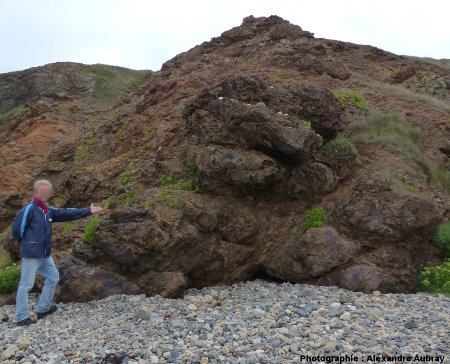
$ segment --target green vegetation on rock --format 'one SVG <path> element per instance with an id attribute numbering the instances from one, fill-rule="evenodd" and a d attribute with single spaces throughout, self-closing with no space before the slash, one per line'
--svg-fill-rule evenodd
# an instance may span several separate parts
<path id="1" fill-rule="evenodd" d="M 126 171 L 128 172 L 123 172 L 119 177 L 119 185 L 122 186 L 128 185 L 130 183 L 134 181 L 134 171 Z"/>
<path id="2" fill-rule="evenodd" d="M 89 148 L 87 144 L 83 144 L 76 149 L 74 159 L 75 162 L 79 160 L 83 155 L 87 153 L 88 149 Z"/>
<path id="3" fill-rule="evenodd" d="M 124 135 L 125 131 L 125 129 L 123 126 L 121 127 L 117 130 L 116 135 L 119 139 L 122 139 Z"/>
<path id="4" fill-rule="evenodd" d="M 320 150 L 320 155 L 324 162 L 329 165 L 333 168 L 337 170 L 344 169 L 342 168 L 349 169 L 358 161 L 358 153 L 355 147 L 351 141 L 339 136 L 332 140 L 323 146 Z"/>
<path id="5" fill-rule="evenodd" d="M 111 207 L 114 202 L 114 196 L 109 196 L 109 197 L 105 199 L 104 203 L 104 207 L 107 209 Z"/>
<path id="6" fill-rule="evenodd" d="M 345 109 L 347 111 L 349 111 L 349 108 L 358 109 L 369 109 L 371 105 L 360 95 L 356 91 L 348 90 L 338 90 L 333 93 L 336 98 L 341 104 Z"/>
<path id="7" fill-rule="evenodd" d="M 164 186 L 168 189 L 175 190 L 185 190 L 199 192 L 199 187 L 197 182 L 192 177 L 184 178 L 176 176 L 164 175 L 158 176 L 158 183 L 160 186 Z"/>
<path id="8" fill-rule="evenodd" d="M 13 262 L 10 266 L 0 270 L 0 293 L 10 293 L 14 292 L 17 288 L 20 281 L 20 265 Z"/>
<path id="9" fill-rule="evenodd" d="M 66 233 L 78 227 L 78 221 L 71 221 L 66 223 L 63 228 L 63 233 Z"/>
<path id="10" fill-rule="evenodd" d="M 26 106 L 24 105 L 20 105 L 4 113 L 0 114 L 0 124 L 10 119 L 15 119 L 19 118 L 25 114 L 27 110 Z"/>
<path id="11" fill-rule="evenodd" d="M 126 206 L 131 205 L 135 202 L 136 198 L 136 191 L 133 189 L 130 190 L 123 193 L 118 196 L 118 199 L 121 204 Z"/>
<path id="12" fill-rule="evenodd" d="M 441 250 L 444 257 L 445 258 L 450 258 L 450 221 L 448 221 L 440 225 L 433 239 L 433 241 Z"/>
<path id="13" fill-rule="evenodd" d="M 303 232 L 306 232 L 308 229 L 316 227 L 322 227 L 324 226 L 324 222 L 326 218 L 326 211 L 321 207 L 317 207 L 311 209 L 306 212 L 305 218 L 301 226 Z"/>
<path id="14" fill-rule="evenodd" d="M 145 143 L 138 148 L 142 151 L 146 151 L 151 149 L 152 147 L 151 143 Z"/>
<path id="15" fill-rule="evenodd" d="M 91 246 L 93 246 L 94 240 L 94 234 L 96 231 L 102 219 L 98 217 L 95 217 L 86 225 L 84 233 L 84 239 L 87 244 Z"/>
<path id="16" fill-rule="evenodd" d="M 180 206 L 178 200 L 173 196 L 172 191 L 166 191 L 164 192 L 156 198 L 155 202 L 164 204 L 170 208 L 179 209 Z"/>
<path id="17" fill-rule="evenodd" d="M 168 175 L 160 175 L 158 178 L 158 184 L 161 186 L 165 186 L 169 185 L 173 183 L 177 180 L 176 177 L 175 177 Z"/>
<path id="18" fill-rule="evenodd" d="M 187 161 L 185 164 L 187 171 L 186 176 L 182 176 L 160 175 L 158 178 L 158 184 L 165 187 L 171 190 L 185 190 L 189 191 L 200 192 L 200 187 L 198 182 L 198 178 L 200 174 L 200 171 L 195 163 Z"/>
<path id="19" fill-rule="evenodd" d="M 446 89 L 446 84 L 444 80 L 433 75 L 434 76 L 424 76 L 421 80 L 421 81 L 416 83 L 415 85 L 419 90 L 422 94 L 423 93 L 431 95 L 435 95 L 439 93 L 445 93 Z"/>
<path id="20" fill-rule="evenodd" d="M 300 122 L 301 125 L 309 129 L 312 129 L 311 122 L 307 120 L 301 119 Z"/>
<path id="21" fill-rule="evenodd" d="M 438 265 L 431 265 L 424 268 L 419 277 L 418 289 L 421 291 L 433 293 L 439 293 L 447 295 L 450 295 L 450 259 L 446 258 L 442 264 Z"/>

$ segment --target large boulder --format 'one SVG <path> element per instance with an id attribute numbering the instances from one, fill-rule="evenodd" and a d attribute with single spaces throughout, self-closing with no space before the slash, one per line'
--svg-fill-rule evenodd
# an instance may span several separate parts
<path id="1" fill-rule="evenodd" d="M 308 158 L 321 146 L 322 142 L 321 137 L 308 128 L 300 124 L 298 120 L 287 115 L 281 115 L 274 112 L 263 106 L 245 104 L 229 98 L 222 97 L 211 102 L 208 109 L 217 116 L 222 118 L 232 134 L 236 134 L 238 140 L 242 139 L 245 140 L 245 146 L 251 149 L 261 149 L 278 154 L 282 157 L 288 158 L 298 162 Z"/>
<path id="2" fill-rule="evenodd" d="M 58 267 L 60 274 L 60 279 L 59 283 L 60 287 L 57 298 L 62 301 L 77 301 L 82 302 L 96 299 L 100 299 L 115 294 L 137 294 L 141 292 L 138 286 L 120 275 L 114 273 L 102 268 L 98 268 L 88 265 L 84 262 L 75 258 L 69 258 L 59 263 Z"/>
<path id="3" fill-rule="evenodd" d="M 150 296 L 153 295 L 158 294 L 164 297 L 173 298 L 182 296 L 187 286 L 187 277 L 181 272 L 168 272 L 146 271 L 142 276 L 137 279 L 137 284 L 139 285 L 146 295 Z"/>
<path id="4" fill-rule="evenodd" d="M 365 244 L 370 245 L 374 242 L 383 243 L 401 241 L 406 239 L 415 241 L 427 239 L 435 232 L 437 227 L 442 220 L 444 211 L 432 200 L 424 195 L 396 192 L 391 189 L 387 181 L 369 181 L 357 180 L 350 194 L 341 202 L 337 205 L 333 213 L 335 222 L 343 232 L 358 237 L 362 237 Z"/>
<path id="5" fill-rule="evenodd" d="M 394 292 L 401 292 L 408 293 L 417 283 L 417 277 L 424 265 L 432 262 L 439 263 L 439 252 L 437 248 L 430 245 L 425 246 L 419 243 L 411 246 L 401 244 L 395 245 L 385 245 L 360 255 L 348 264 L 339 267 L 330 273 L 318 278 L 314 283 L 325 284 L 330 284 L 356 291 L 370 292 L 377 290 L 385 293 Z M 417 255 L 417 251 L 422 252 Z"/>
<path id="6" fill-rule="evenodd" d="M 186 159 L 193 161 L 198 167 L 200 174 L 199 178 L 202 189 L 212 192 L 223 194 L 225 190 L 231 190 L 240 195 L 260 191 L 270 194 L 290 195 L 295 198 L 317 197 L 335 187 L 334 173 L 324 164 L 314 162 L 318 150 L 322 144 L 322 138 L 312 130 L 301 123 L 298 118 L 281 113 L 276 113 L 262 103 L 251 104 L 222 96 L 217 97 L 210 91 L 204 90 L 190 103 L 185 105 L 183 114 L 189 133 L 189 146 Z M 234 84 L 239 89 L 239 85 L 249 83 L 253 89 L 257 90 L 261 87 L 265 87 L 258 79 L 229 79 L 228 90 L 232 92 Z"/>
<path id="7" fill-rule="evenodd" d="M 341 236 L 332 227 L 325 227 L 323 228 L 311 228 L 301 236 L 295 237 L 277 249 L 275 253 L 264 265 L 266 272 L 271 276 L 292 281 L 303 281 L 310 278 L 320 276 L 349 261 L 359 252 L 360 248 L 359 244 Z"/>
<path id="8" fill-rule="evenodd" d="M 14 239 L 12 234 L 11 232 L 7 232 L 3 238 L 3 246 L 5 250 L 9 252 L 10 256 L 15 260 L 19 260 L 20 250 L 20 246 L 18 242 Z"/>
<path id="9" fill-rule="evenodd" d="M 228 184 L 236 186 L 256 188 L 262 188 L 274 182 L 279 173 L 279 168 L 275 160 L 262 152 L 229 149 L 218 146 L 208 146 L 199 152 L 196 158 L 196 163 L 203 176 L 202 181 L 203 186 L 207 187 L 216 181 L 218 185 Z"/>
<path id="10" fill-rule="evenodd" d="M 227 77 L 223 82 L 214 89 L 216 95 L 235 99 L 243 102 L 255 104 L 259 102 L 264 102 L 268 108 L 295 116 L 301 119 L 305 119 L 311 122 L 313 130 L 328 140 L 334 138 L 344 125 L 344 111 L 341 105 L 331 91 L 314 85 L 304 84 L 289 84 L 282 87 L 269 86 L 261 78 L 254 76 L 235 75 Z"/>
<path id="11" fill-rule="evenodd" d="M 336 179 L 332 170 L 324 164 L 315 162 L 294 168 L 286 182 L 287 186 L 286 189 L 290 195 L 294 196 L 298 194 L 302 196 L 308 195 L 320 195 L 332 190 L 335 186 Z"/>

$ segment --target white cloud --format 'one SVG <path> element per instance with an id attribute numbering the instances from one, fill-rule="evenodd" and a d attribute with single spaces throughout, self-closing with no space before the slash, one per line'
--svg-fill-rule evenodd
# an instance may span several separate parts
<path id="1" fill-rule="evenodd" d="M 0 10 L 0 72 L 22 69 L 57 61 L 74 61 L 86 63 L 105 63 L 140 69 L 159 69 L 164 61 L 232 27 L 240 24 L 243 17 L 251 14 L 259 16 L 279 15 L 320 37 L 373 45 L 395 53 L 440 58 L 450 58 L 450 29 L 448 22 L 450 4 L 447 0 L 411 1 L 396 1 L 318 0 L 312 1 L 262 0 L 192 1 L 100 0 L 95 1 L 87 0 L 70 1 L 50 0 L 2 0 Z"/>

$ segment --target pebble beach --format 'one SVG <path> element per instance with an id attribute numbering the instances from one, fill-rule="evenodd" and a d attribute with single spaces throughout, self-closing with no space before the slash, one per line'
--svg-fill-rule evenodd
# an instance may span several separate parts
<path id="1" fill-rule="evenodd" d="M 188 290 L 183 299 L 169 299 L 158 296 L 153 297 L 116 295 L 101 300 L 84 303 L 59 303 L 57 312 L 27 327 L 18 327 L 13 324 L 14 306 L 0 306 L 0 363 L 7 363 L 203 363 L 291 363 L 324 361 L 328 357 L 338 356 L 347 361 L 377 362 L 377 358 L 394 358 L 411 357 L 417 361 L 450 363 L 450 297 L 423 294 L 365 294 L 332 287 L 313 286 L 301 284 L 277 283 L 257 280 L 233 285 Z M 32 313 L 35 308 L 37 296 L 32 294 L 30 300 Z"/>

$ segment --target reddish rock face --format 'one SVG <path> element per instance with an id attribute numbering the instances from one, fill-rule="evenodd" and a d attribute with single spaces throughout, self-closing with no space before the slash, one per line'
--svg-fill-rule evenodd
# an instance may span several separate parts
<path id="1" fill-rule="evenodd" d="M 265 18 L 247 17 L 242 24 L 166 62 L 159 71 L 143 80 L 143 75 L 116 70 L 107 79 L 112 83 L 105 89 L 97 70 L 86 74 L 83 66 L 59 64 L 0 76 L 0 104 L 0 112 L 27 102 L 26 113 L 0 124 L 0 230 L 11 223 L 15 212 L 29 200 L 29 188 L 34 178 L 49 178 L 55 186 L 55 206 L 82 206 L 95 202 L 106 206 L 90 246 L 83 239 L 87 218 L 74 225 L 54 225 L 53 255 L 61 272 L 58 299 L 84 301 L 117 293 L 145 293 L 177 298 L 187 288 L 246 280 L 262 274 L 283 280 L 340 286 L 359 291 L 414 292 L 421 267 L 426 263 L 440 260 L 440 251 L 429 242 L 438 224 L 447 217 L 450 206 L 447 192 L 434 188 L 425 178 L 430 165 L 448 169 L 447 139 L 448 97 L 447 90 L 427 98 L 415 91 L 413 79 L 433 75 L 449 80 L 448 70 L 425 62 L 414 61 L 371 47 L 317 38 L 277 16 Z M 378 143 L 358 143 L 359 160 L 341 172 L 321 153 L 323 145 L 340 134 L 352 140 L 352 125 L 367 118 L 367 109 L 349 105 L 335 96 L 335 90 L 350 90 L 362 95 L 373 108 L 401 113 L 423 131 L 423 152 L 431 162 L 424 166 L 396 148 L 390 149 Z M 318 205 L 328 211 L 324 226 L 303 232 L 301 226 L 307 210 Z M 16 260 L 19 248 L 8 233 L 2 244 Z M 398 175 L 415 185 L 407 190 Z"/>

